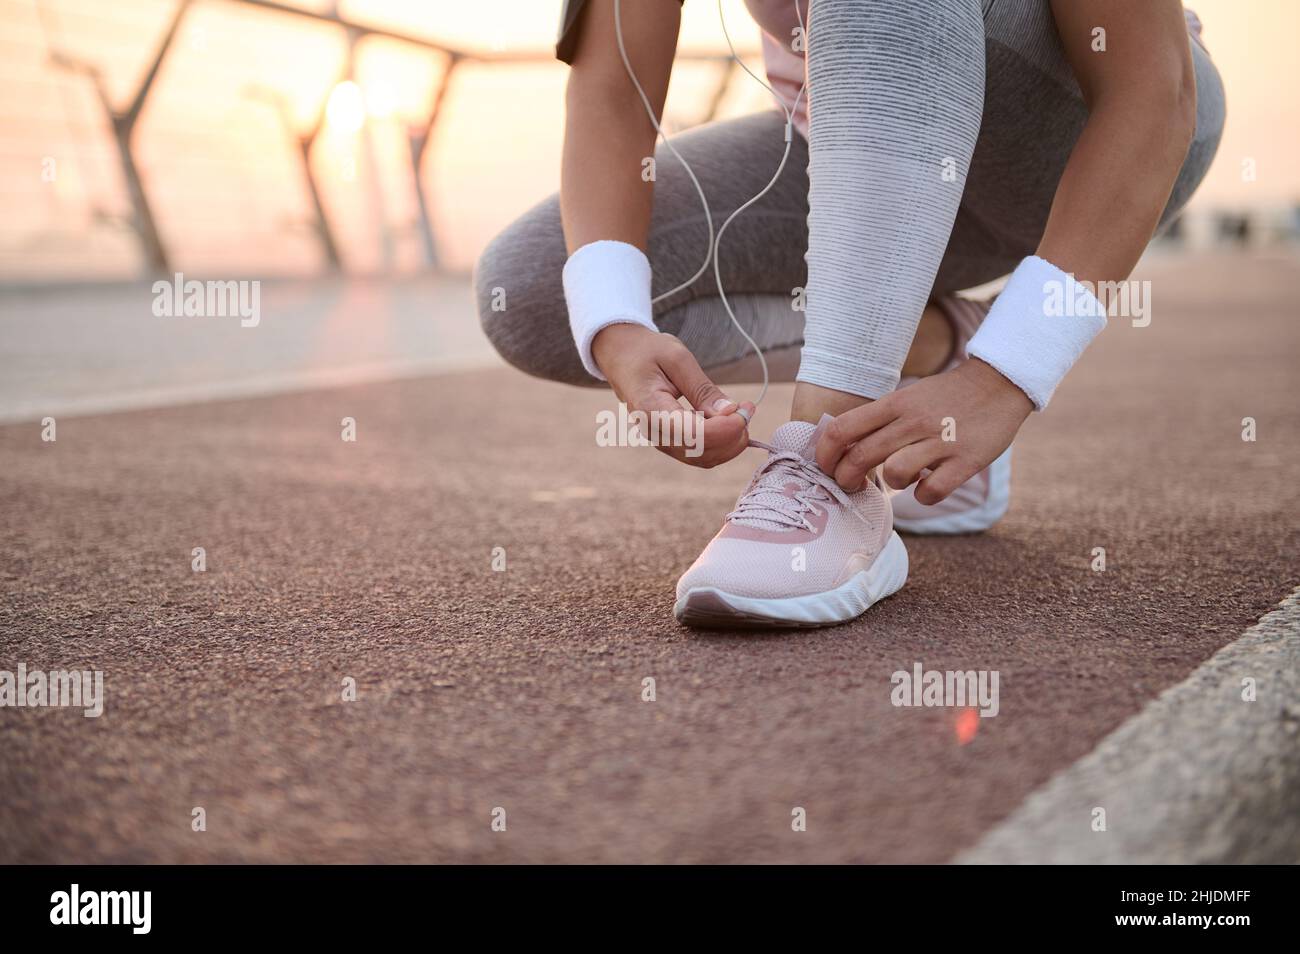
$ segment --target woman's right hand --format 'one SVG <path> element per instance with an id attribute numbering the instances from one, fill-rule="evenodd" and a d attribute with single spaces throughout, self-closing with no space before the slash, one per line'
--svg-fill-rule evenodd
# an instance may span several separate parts
<path id="1" fill-rule="evenodd" d="M 738 404 L 726 396 L 705 374 L 688 348 L 672 335 L 652 331 L 642 325 L 622 323 L 605 327 L 592 339 L 592 356 L 620 400 L 632 411 L 671 413 L 681 416 L 691 414 L 676 400 L 683 396 L 704 418 L 702 429 L 694 439 L 699 455 L 687 455 L 688 446 L 656 445 L 661 451 L 678 460 L 698 467 L 712 467 L 730 460 L 747 448 L 749 439 L 746 418 L 737 412 L 743 407 L 751 417 L 756 407 L 750 403 Z"/>

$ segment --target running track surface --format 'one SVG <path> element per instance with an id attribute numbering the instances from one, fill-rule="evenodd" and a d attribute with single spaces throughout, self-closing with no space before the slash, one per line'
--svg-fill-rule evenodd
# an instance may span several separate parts
<path id="1" fill-rule="evenodd" d="M 1114 321 L 1043 415 L 1030 420 L 1015 448 L 1012 509 L 1000 527 L 978 538 L 908 540 L 913 570 L 906 588 L 855 623 L 823 631 L 750 635 L 687 632 L 670 617 L 674 580 L 708 539 L 759 459 L 757 451 L 710 473 L 682 467 L 650 450 L 595 447 L 595 414 L 610 399 L 496 370 L 266 398 L 59 420 L 56 444 L 41 443 L 36 423 L 0 427 L 0 500 L 6 524 L 0 558 L 0 667 L 104 669 L 107 711 L 97 721 L 70 710 L 0 708 L 0 862 L 304 861 L 503 862 L 944 861 L 971 844 L 1034 789 L 1258 619 L 1296 584 L 1298 277 L 1295 261 L 1239 261 L 1213 269 L 1162 272 L 1147 329 Z M 928 669 L 998 669 L 1002 711 L 960 745 L 953 710 L 893 708 L 889 675 L 918 661 Z M 789 388 L 774 389 L 755 426 L 760 437 L 777 425 Z M 340 441 L 342 417 L 357 419 L 358 442 Z M 206 548 L 208 571 L 190 570 L 194 546 Z M 807 810 L 807 832 L 791 831 L 792 808 Z M 356 679 L 358 701 L 341 701 L 343 678 Z M 207 831 L 190 830 L 194 807 L 206 809 Z M 1258 441 L 1240 439 L 1246 416 L 1257 420 Z M 491 831 L 493 808 L 506 809 L 507 831 Z M 506 572 L 490 568 L 495 546 L 506 548 Z M 1090 569 L 1097 546 L 1107 549 L 1106 572 Z M 641 701 L 644 678 L 656 680 L 656 702 Z"/>

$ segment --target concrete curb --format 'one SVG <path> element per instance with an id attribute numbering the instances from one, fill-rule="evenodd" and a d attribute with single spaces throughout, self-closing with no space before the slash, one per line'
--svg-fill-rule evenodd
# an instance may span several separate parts
<path id="1" fill-rule="evenodd" d="M 1180 863 L 1295 863 L 1300 860 L 1300 591 L 1299 587 L 1254 626 L 1104 739 L 1091 753 L 1049 781 L 971 849 L 954 859 L 960 864 L 1035 863 L 1175 864 Z M 1093 830 L 1096 809 L 1104 809 L 1106 831 Z M 1246 679 L 1255 680 L 1256 701 L 1245 702 Z"/>

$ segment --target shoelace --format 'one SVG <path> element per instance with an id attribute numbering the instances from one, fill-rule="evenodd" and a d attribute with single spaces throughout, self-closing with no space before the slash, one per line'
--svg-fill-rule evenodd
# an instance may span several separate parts
<path id="1" fill-rule="evenodd" d="M 835 499 L 853 513 L 865 520 L 844 491 L 814 463 L 790 451 L 778 451 L 760 442 L 750 441 L 751 445 L 769 450 L 769 458 L 759 469 L 745 493 L 741 495 L 734 510 L 726 516 L 726 520 L 765 522 L 796 529 L 815 529 L 807 516 L 815 503 Z M 800 490 L 788 495 L 784 490 L 792 481 L 800 484 Z"/>

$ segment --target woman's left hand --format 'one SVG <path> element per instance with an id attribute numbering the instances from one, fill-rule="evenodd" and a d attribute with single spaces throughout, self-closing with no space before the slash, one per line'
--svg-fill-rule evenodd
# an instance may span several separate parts
<path id="1" fill-rule="evenodd" d="M 847 492 L 860 491 L 871 469 L 882 463 L 884 480 L 894 489 L 904 489 L 928 471 L 914 493 L 921 504 L 935 505 L 996 459 L 1010 444 L 1034 406 L 1024 392 L 988 364 L 972 357 L 951 370 L 923 379 L 875 401 L 839 415 L 825 429 L 816 448 L 817 464 Z"/>

